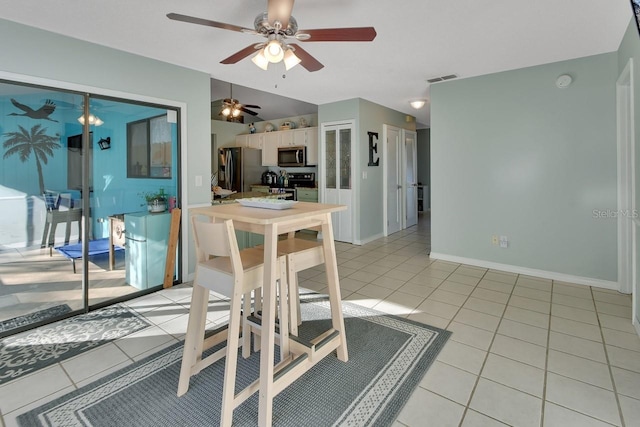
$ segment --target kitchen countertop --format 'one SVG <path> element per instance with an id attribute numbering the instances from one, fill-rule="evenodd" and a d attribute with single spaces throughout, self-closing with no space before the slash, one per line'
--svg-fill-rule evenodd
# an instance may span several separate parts
<path id="1" fill-rule="evenodd" d="M 239 193 L 234 193 L 224 198 L 215 198 L 212 200 L 212 204 L 222 204 L 235 203 L 237 199 L 249 198 L 253 197 L 268 198 L 290 198 L 293 196 L 290 194 L 269 194 L 261 192 L 237 192 Z"/>

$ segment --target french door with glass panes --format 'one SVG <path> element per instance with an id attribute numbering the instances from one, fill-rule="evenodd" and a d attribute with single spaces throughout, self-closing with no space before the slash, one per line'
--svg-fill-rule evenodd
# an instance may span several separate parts
<path id="1" fill-rule="evenodd" d="M 353 169 L 354 149 L 355 145 L 353 142 L 355 125 L 353 121 L 335 123 L 328 123 L 322 124 L 322 155 L 320 173 L 323 178 L 321 182 L 321 200 L 325 203 L 347 205 L 347 210 L 332 214 L 333 227 L 335 240 L 345 242 L 352 243 L 354 239 L 353 215 L 354 209 L 354 173 Z"/>

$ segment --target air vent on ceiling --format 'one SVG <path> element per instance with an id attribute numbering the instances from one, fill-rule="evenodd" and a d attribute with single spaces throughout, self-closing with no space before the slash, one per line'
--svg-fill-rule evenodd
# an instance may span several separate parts
<path id="1" fill-rule="evenodd" d="M 431 84 L 432 83 L 448 80 L 453 79 L 459 77 L 455 74 L 451 74 L 449 75 L 441 76 L 427 79 L 427 82 Z"/>

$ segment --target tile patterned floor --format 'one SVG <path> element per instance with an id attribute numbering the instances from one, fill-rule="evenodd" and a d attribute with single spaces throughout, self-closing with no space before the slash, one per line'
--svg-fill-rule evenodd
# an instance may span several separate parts
<path id="1" fill-rule="evenodd" d="M 336 244 L 343 299 L 453 331 L 453 335 L 396 420 L 394 427 L 444 426 L 625 426 L 640 426 L 640 341 L 631 324 L 631 297 L 612 291 L 432 260 L 428 257 L 429 221 L 421 221 L 420 225 L 363 246 Z M 129 302 L 130 306 L 150 320 L 154 326 L 0 387 L 1 426 L 14 426 L 17 415 L 125 366 L 181 339 L 185 333 L 190 299 L 190 286 L 182 285 Z M 325 292 L 326 280 L 321 268 L 313 268 L 300 273 L 302 286 L 318 292 Z M 212 294 L 208 316 L 211 326 L 224 323 L 228 315 L 226 303 Z"/>

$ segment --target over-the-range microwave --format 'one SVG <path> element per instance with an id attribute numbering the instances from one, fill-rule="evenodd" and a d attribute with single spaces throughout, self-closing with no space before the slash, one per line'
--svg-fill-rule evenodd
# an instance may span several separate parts
<path id="1" fill-rule="evenodd" d="M 278 167 L 302 167 L 306 166 L 306 146 L 293 146 L 291 147 L 278 147 Z"/>

